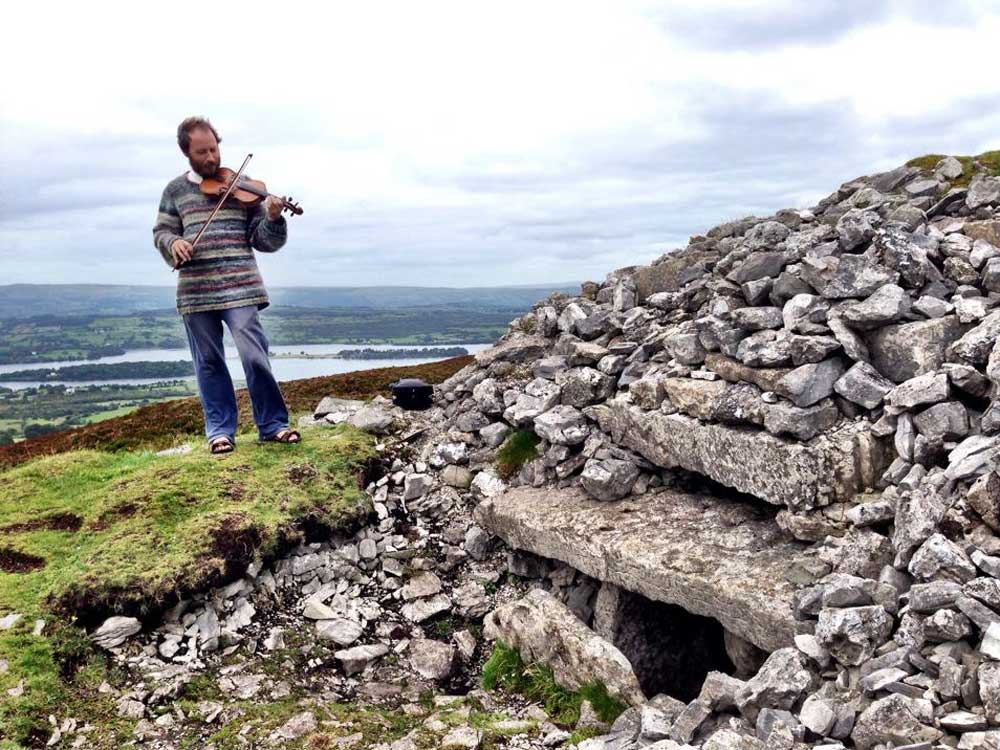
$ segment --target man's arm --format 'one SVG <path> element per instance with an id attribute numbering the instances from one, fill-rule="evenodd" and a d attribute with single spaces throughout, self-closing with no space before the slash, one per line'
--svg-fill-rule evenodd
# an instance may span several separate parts
<path id="1" fill-rule="evenodd" d="M 248 224 L 247 240 L 251 247 L 261 252 L 273 253 L 283 247 L 287 240 L 287 221 L 278 208 L 277 218 L 271 219 L 264 203 L 251 209 Z"/>
<path id="2" fill-rule="evenodd" d="M 183 230 L 179 212 L 172 195 L 165 189 L 162 196 L 158 212 L 156 224 L 153 229 L 153 243 L 167 264 L 172 268 L 177 264 L 170 247 L 176 240 L 181 239 Z"/>

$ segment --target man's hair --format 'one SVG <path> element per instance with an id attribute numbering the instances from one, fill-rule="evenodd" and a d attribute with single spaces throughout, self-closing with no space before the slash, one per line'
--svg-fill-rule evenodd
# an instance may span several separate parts
<path id="1" fill-rule="evenodd" d="M 203 117 L 193 116 L 183 120 L 178 127 L 177 132 L 177 141 L 180 148 L 185 156 L 189 155 L 190 141 L 191 143 L 190 132 L 198 128 L 204 128 L 210 130 L 216 138 L 217 142 L 221 143 L 221 138 L 208 119 Z"/>

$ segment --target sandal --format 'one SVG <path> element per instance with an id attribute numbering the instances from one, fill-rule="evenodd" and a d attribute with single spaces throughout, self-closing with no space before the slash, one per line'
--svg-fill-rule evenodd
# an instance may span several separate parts
<path id="1" fill-rule="evenodd" d="M 298 443 L 301 439 L 300 433 L 296 430 L 288 428 L 284 428 L 262 442 L 276 442 L 290 444 Z"/>
<path id="2" fill-rule="evenodd" d="M 210 453 L 215 454 L 221 454 L 231 452 L 234 450 L 234 444 L 228 436 L 220 436 L 210 441 Z"/>

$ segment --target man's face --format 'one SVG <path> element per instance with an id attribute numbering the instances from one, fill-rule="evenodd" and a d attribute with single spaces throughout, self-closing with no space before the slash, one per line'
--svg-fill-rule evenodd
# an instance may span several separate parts
<path id="1" fill-rule="evenodd" d="M 219 144 L 211 130 L 199 127 L 194 129 L 190 132 L 190 144 L 188 154 L 189 162 L 192 168 L 196 173 L 205 178 L 214 177 L 220 164 Z"/>

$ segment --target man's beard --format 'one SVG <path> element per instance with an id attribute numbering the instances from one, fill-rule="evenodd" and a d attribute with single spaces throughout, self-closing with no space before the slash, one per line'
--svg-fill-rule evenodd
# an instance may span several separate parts
<path id="1" fill-rule="evenodd" d="M 211 178 L 215 176 L 219 165 L 214 163 L 208 165 L 202 164 L 196 165 L 192 163 L 192 167 L 197 174 L 204 178 Z"/>

